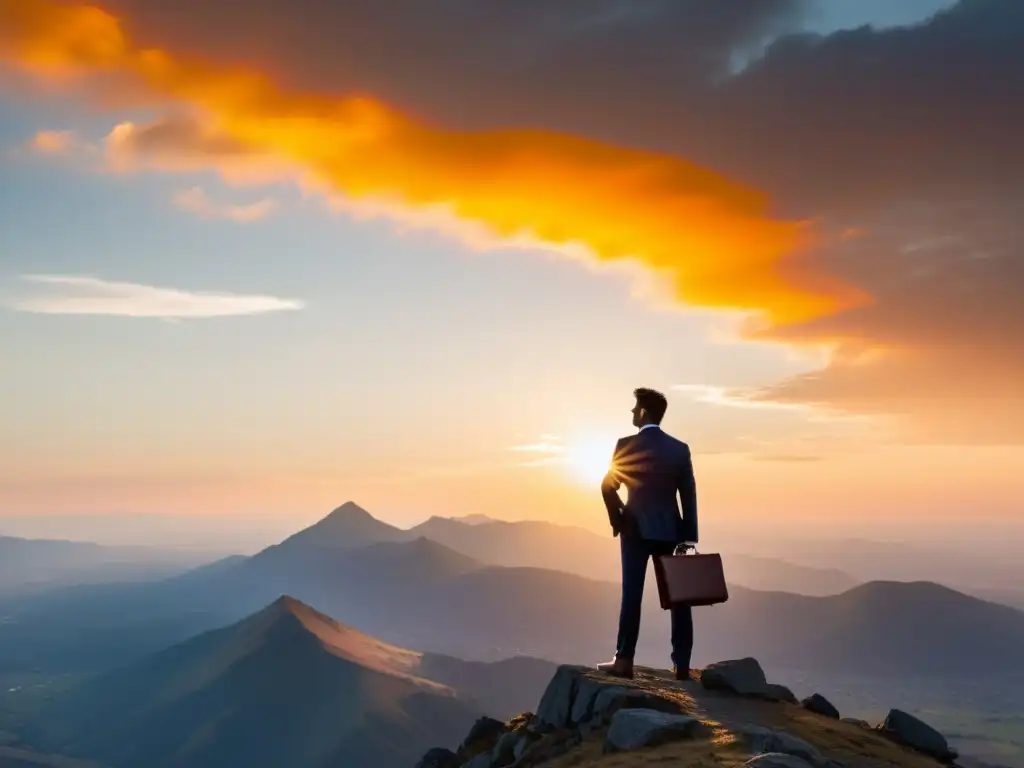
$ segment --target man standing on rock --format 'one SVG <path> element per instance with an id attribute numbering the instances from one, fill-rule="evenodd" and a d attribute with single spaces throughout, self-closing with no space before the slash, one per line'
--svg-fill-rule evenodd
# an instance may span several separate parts
<path id="1" fill-rule="evenodd" d="M 642 602 L 648 561 L 653 556 L 670 555 L 680 543 L 691 549 L 698 542 L 696 488 L 689 446 L 662 431 L 659 426 L 667 409 L 667 401 L 664 395 L 652 389 L 639 388 L 634 391 L 635 405 L 632 410 L 632 424 L 639 429 L 636 434 L 617 440 L 611 467 L 602 484 L 602 492 L 614 536 L 620 537 L 622 576 L 622 593 L 617 646 L 614 661 L 597 665 L 599 669 L 616 677 L 633 677 L 633 661 L 639 634 Z M 692 609 L 685 605 L 676 605 L 671 610 L 673 672 L 678 680 L 688 679 L 693 641 Z M 617 491 L 624 484 L 628 490 L 628 500 L 624 505 Z"/>

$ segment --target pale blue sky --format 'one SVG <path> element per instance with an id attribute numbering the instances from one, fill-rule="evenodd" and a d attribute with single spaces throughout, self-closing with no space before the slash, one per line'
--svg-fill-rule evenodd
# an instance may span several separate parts
<path id="1" fill-rule="evenodd" d="M 432 511 L 475 512 L 496 472 L 522 459 L 507 449 L 552 433 L 563 439 L 608 439 L 629 431 L 630 390 L 638 384 L 666 389 L 674 402 L 665 426 L 687 438 L 702 455 L 756 452 L 766 445 L 790 460 L 818 452 L 823 440 L 857 454 L 862 435 L 847 425 L 821 424 L 800 411 L 738 409 L 698 402 L 700 390 L 672 390 L 677 385 L 736 387 L 765 385 L 812 366 L 785 348 L 723 342 L 724 318 L 660 309 L 631 294 L 630 281 L 551 254 L 504 249 L 479 252 L 440 234 L 401 231 L 388 221 L 356 221 L 289 187 L 232 190 L 208 174 L 111 174 L 82 168 L 81 156 L 41 157 L 23 146 L 39 130 L 71 130 L 83 141 L 98 142 L 125 114 L 92 114 L 58 100 L 0 91 L 0 301 L 40 288 L 22 281 L 25 274 L 70 275 L 184 291 L 274 296 L 303 302 L 303 309 L 248 316 L 171 321 L 138 317 L 46 315 L 0 309 L 0 513 L 99 512 L 130 508 L 158 511 L 276 511 L 350 499 L 377 501 L 375 512 L 415 520 Z M 904 23 L 925 17 L 948 2 L 844 3 L 834 1 L 812 27 L 823 31 L 867 22 Z M 240 204 L 272 195 L 280 207 L 264 220 L 246 223 L 205 220 L 172 204 L 173 196 L 198 184 L 210 198 Z M 548 498 L 554 479 L 504 479 L 498 514 L 530 517 L 529 499 Z M 710 491 L 740 508 L 729 467 L 721 466 Z M 445 479 L 429 496 L 414 484 L 395 491 L 393 479 L 417 474 Z M 803 462 L 760 462 L 750 476 L 806 472 Z M 592 509 L 590 488 L 564 509 Z"/>

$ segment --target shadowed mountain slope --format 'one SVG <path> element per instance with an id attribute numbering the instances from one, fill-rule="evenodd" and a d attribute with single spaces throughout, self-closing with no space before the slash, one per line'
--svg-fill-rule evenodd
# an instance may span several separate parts
<path id="1" fill-rule="evenodd" d="M 187 766 L 197 768 L 229 765 L 262 766 L 407 766 L 432 742 L 455 744 L 480 712 L 477 705 L 448 687 L 417 675 L 422 655 L 390 646 L 340 624 L 293 599 L 285 596 L 260 612 L 230 627 L 209 632 L 82 686 L 46 713 L 56 746 L 62 753 L 92 757 L 114 766 Z"/>

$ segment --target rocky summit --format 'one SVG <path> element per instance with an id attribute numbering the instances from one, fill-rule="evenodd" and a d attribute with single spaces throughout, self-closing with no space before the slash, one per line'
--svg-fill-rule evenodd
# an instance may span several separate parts
<path id="1" fill-rule="evenodd" d="M 678 681 L 666 671 L 638 667 L 632 680 L 616 679 L 588 667 L 559 666 L 534 712 L 524 713 L 505 723 L 481 717 L 456 751 L 433 748 L 418 763 L 416 768 L 567 768 L 571 766 L 606 766 L 610 768 L 665 764 L 731 768 L 744 765 L 754 768 L 928 768 L 952 764 L 957 756 L 938 732 L 907 713 L 895 709 L 876 727 L 857 721 L 840 719 L 835 708 L 819 695 L 800 702 L 785 686 L 769 683 L 756 659 L 748 658 L 721 662 L 693 672 L 690 680 Z"/>

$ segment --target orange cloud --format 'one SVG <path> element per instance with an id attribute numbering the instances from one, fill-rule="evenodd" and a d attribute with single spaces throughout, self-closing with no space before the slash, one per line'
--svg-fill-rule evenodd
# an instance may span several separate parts
<path id="1" fill-rule="evenodd" d="M 106 169 L 116 172 L 154 171 L 176 173 L 185 173 L 206 170 L 214 165 L 224 180 L 235 186 L 255 186 L 272 184 L 294 178 L 297 172 L 295 167 L 276 160 L 268 154 L 259 152 L 241 145 L 230 137 L 215 132 L 187 116 L 175 114 L 141 125 L 126 121 L 116 125 L 104 139 L 103 150 Z"/>
<path id="2" fill-rule="evenodd" d="M 534 238 L 557 247 L 583 246 L 598 262 L 637 261 L 667 280 L 678 300 L 695 306 L 756 311 L 774 325 L 805 321 L 864 301 L 865 295 L 813 267 L 806 258 L 812 235 L 804 223 L 771 218 L 768 200 L 761 194 L 676 156 L 615 147 L 575 136 L 537 130 L 458 132 L 418 122 L 367 95 L 338 97 L 287 91 L 259 72 L 205 62 L 134 44 L 117 18 L 93 5 L 55 5 L 43 0 L 0 0 L 0 56 L 20 67 L 48 78 L 100 76 L 139 98 L 175 102 L 192 109 L 207 135 L 246 151 L 292 165 L 354 202 L 386 200 L 408 209 L 443 207 L 459 220 L 486 229 L 502 238 Z"/>

